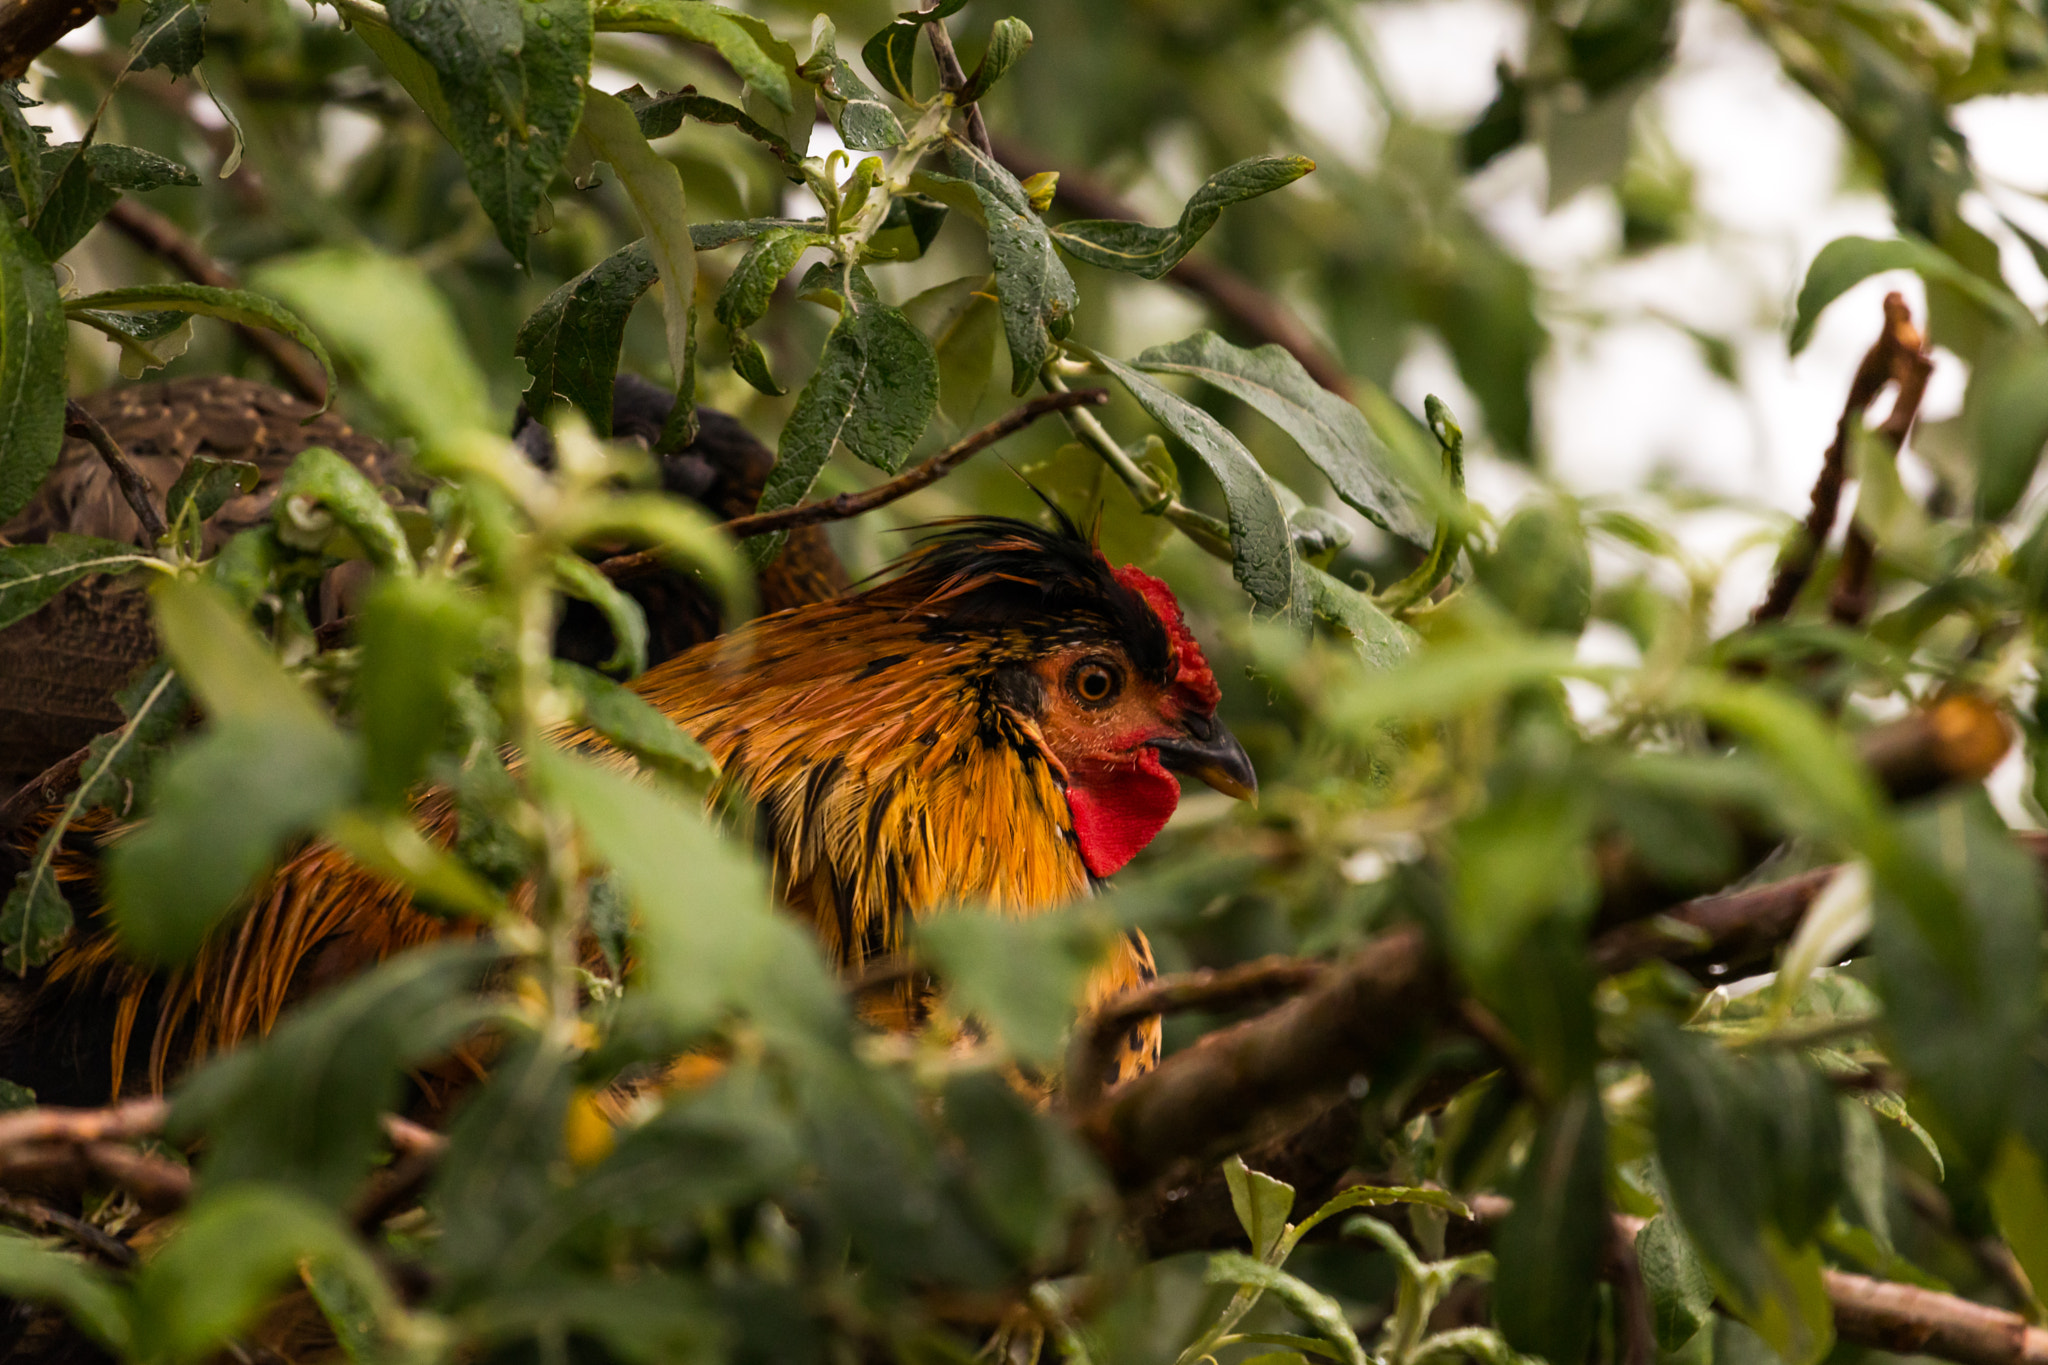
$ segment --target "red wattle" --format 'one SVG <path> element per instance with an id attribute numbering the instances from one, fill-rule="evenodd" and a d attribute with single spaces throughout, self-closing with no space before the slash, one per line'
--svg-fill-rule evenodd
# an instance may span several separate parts
<path id="1" fill-rule="evenodd" d="M 1070 771 L 1067 798 L 1080 851 L 1089 872 L 1098 878 L 1106 878 L 1124 866 L 1159 833 L 1175 810 L 1180 792 L 1179 782 L 1164 769 L 1155 750 L 1140 747 L 1135 765 L 1080 765 Z"/>

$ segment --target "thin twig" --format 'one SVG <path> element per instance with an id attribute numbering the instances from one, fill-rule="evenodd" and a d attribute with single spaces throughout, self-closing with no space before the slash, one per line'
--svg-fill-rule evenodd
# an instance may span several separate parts
<path id="1" fill-rule="evenodd" d="M 66 403 L 65 435 L 82 438 L 90 444 L 113 475 L 127 504 L 134 513 L 146 535 L 148 544 L 155 546 L 168 530 L 162 514 L 156 507 L 153 488 L 133 465 L 105 427 L 76 400 Z"/>
<path id="2" fill-rule="evenodd" d="M 1356 385 L 1343 366 L 1287 306 L 1244 276 L 1202 254 L 1189 254 L 1163 277 L 1203 300 L 1245 336 L 1257 342 L 1278 344 L 1292 354 L 1321 386 L 1348 400 L 1356 397 Z M 1055 205 L 1077 217 L 1134 220 L 1140 216 L 1137 210 L 1108 187 L 1084 173 L 1060 167 Z M 1020 179 L 1047 167 L 1047 157 L 1032 149 L 1004 138 L 994 142 L 994 157 Z"/>
<path id="3" fill-rule="evenodd" d="M 1886 315 L 1887 329 L 1896 339 L 1892 354 L 1892 377 L 1896 386 L 1892 408 L 1875 433 L 1895 459 L 1912 429 L 1933 367 L 1922 336 L 1913 325 L 1902 301 L 1895 311 L 1891 305 L 1894 294 L 1887 299 Z M 1852 518 L 1845 540 L 1837 577 L 1830 599 L 1830 614 L 1837 623 L 1852 626 L 1862 623 L 1873 605 L 1871 577 L 1876 561 L 1876 546 L 1862 523 Z"/>
<path id="4" fill-rule="evenodd" d="M 57 1232 L 117 1268 L 127 1268 L 134 1265 L 137 1257 L 129 1246 L 103 1229 L 76 1217 L 47 1207 L 31 1199 L 0 1192 L 0 1218 L 6 1218 L 29 1231 L 41 1233 Z"/>
<path id="5" fill-rule="evenodd" d="M 120 199 L 107 214 L 107 221 L 145 251 L 170 264 L 194 282 L 222 289 L 239 288 L 237 278 L 170 220 L 130 198 Z M 312 403 L 323 404 L 327 401 L 326 377 L 317 362 L 294 343 L 265 329 L 235 324 L 243 340 L 270 360 L 292 392 Z"/>
<path id="6" fill-rule="evenodd" d="M 101 1109 L 38 1107 L 0 1114 L 0 1151 L 27 1145 L 53 1142 L 77 1144 L 134 1139 L 159 1133 L 169 1111 L 168 1102 L 157 1098 L 135 1099 Z"/>
<path id="7" fill-rule="evenodd" d="M 1048 413 L 1106 403 L 1109 395 L 1102 389 L 1088 389 L 1035 397 L 964 437 L 903 474 L 876 487 L 856 493 L 843 493 L 808 505 L 741 517 L 724 523 L 722 528 L 737 539 L 784 531 L 854 517 L 886 505 L 933 484 L 975 454 L 1026 427 Z M 657 552 L 643 551 L 613 556 L 599 563 L 598 569 L 613 581 L 628 581 L 660 568 L 666 562 Z"/>
<path id="8" fill-rule="evenodd" d="M 1923 342 L 1902 296 L 1895 292 L 1885 297 L 1883 331 L 1858 366 L 1832 441 L 1812 491 L 1808 516 L 1784 547 L 1765 598 L 1752 615 L 1752 624 L 1762 624 L 1785 617 L 1810 577 L 1837 518 L 1853 435 L 1863 416 L 1887 383 L 1897 382 L 1900 395 L 1886 426 L 1901 418 L 1898 438 L 1901 442 L 1924 389 L 1930 364 L 1922 350 Z"/>
<path id="9" fill-rule="evenodd" d="M 1659 1356 L 1648 1292 L 1635 1246 L 1635 1233 L 1618 1220 L 1614 1223 L 1605 1274 L 1613 1291 L 1615 1321 L 1619 1350 L 1619 1365 L 1654 1365 Z"/>
<path id="10" fill-rule="evenodd" d="M 956 94 L 966 85 L 967 77 L 942 18 L 933 17 L 926 22 L 927 33 L 943 87 L 947 92 Z M 978 104 L 967 106 L 966 130 L 969 140 L 985 154 L 994 157 L 994 152 L 984 119 Z"/>

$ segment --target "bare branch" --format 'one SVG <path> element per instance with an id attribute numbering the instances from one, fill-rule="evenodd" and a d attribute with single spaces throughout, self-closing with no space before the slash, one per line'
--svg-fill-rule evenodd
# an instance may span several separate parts
<path id="1" fill-rule="evenodd" d="M 950 93 L 957 93 L 965 86 L 967 78 L 943 19 L 934 17 L 926 22 L 926 30 L 944 89 Z M 991 157 L 995 155 L 983 116 L 978 104 L 967 106 L 966 134 L 977 148 Z"/>
<path id="2" fill-rule="evenodd" d="M 36 57 L 74 30 L 115 9 L 117 0 L 11 0 L 0 6 L 0 79 L 14 79 L 23 75 Z"/>
<path id="3" fill-rule="evenodd" d="M 1088 389 L 1037 396 L 955 442 L 896 478 L 863 492 L 840 494 L 808 505 L 736 518 L 721 527 L 737 539 L 789 530 L 862 515 L 932 485 L 976 453 L 1026 427 L 1047 414 L 1066 409 L 1105 404 L 1109 396 L 1104 389 Z M 612 581 L 628 581 L 661 568 L 666 561 L 657 552 L 643 551 L 609 557 L 597 566 Z"/>
<path id="4" fill-rule="evenodd" d="M 76 400 L 67 401 L 64 431 L 66 435 L 82 438 L 90 444 L 113 475 L 127 504 L 135 514 L 151 546 L 161 540 L 167 529 L 162 513 L 156 508 L 154 489 L 133 465 L 105 427 Z"/>
<path id="5" fill-rule="evenodd" d="M 1784 547 L 1766 595 L 1751 617 L 1758 625 L 1785 617 L 1810 577 L 1837 517 L 1852 437 L 1863 416 L 1887 383 L 1898 384 L 1898 398 L 1880 433 L 1897 451 L 1915 415 L 1931 366 L 1902 295 L 1895 292 L 1885 297 L 1883 330 L 1858 367 L 1831 443 L 1812 492 L 1807 518 Z M 1874 548 L 1865 543 L 1860 550 L 1845 553 L 1845 590 L 1861 595 Z M 1860 568 L 1846 561 L 1859 552 L 1864 558 Z"/>

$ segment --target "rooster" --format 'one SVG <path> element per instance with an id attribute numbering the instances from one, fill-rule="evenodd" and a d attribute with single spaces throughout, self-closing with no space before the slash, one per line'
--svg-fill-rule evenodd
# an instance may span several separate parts
<path id="1" fill-rule="evenodd" d="M 1242 747 L 1215 717 L 1220 689 L 1168 586 L 1133 566 L 1115 568 L 1062 516 L 1052 529 L 995 517 L 946 522 L 873 585 L 849 595 L 772 614 L 670 659 L 639 677 L 634 688 L 717 757 L 723 789 L 753 807 L 783 902 L 813 925 L 826 952 L 846 974 L 900 948 L 918 918 L 964 902 L 1024 916 L 1075 900 L 1122 867 L 1160 831 L 1177 806 L 1180 771 L 1237 798 L 1253 797 L 1257 780 Z M 221 930 L 193 963 L 165 979 L 123 961 L 108 933 L 96 932 L 58 954 L 38 994 L 73 1006 L 69 1025 L 41 1010 L 18 1011 L 0 1054 L 0 1075 L 64 1091 L 86 1036 L 108 1047 L 117 1092 L 134 1048 L 148 1042 L 148 1081 L 160 1089 L 170 1068 L 267 1030 L 290 1000 L 406 948 L 462 930 L 413 908 L 405 891 L 317 842 L 288 857 L 256 893 L 242 920 Z M 1153 978 L 1150 945 L 1133 930 L 1089 984 L 1091 1005 Z M 1104 1079 L 1113 1083 L 1151 1068 L 1161 1045 L 1157 1018 L 1122 1039 Z M 921 1025 L 933 1002 L 919 987 L 866 1014 L 894 1028 Z M 446 796 L 430 792 L 418 802 L 423 824 L 445 842 L 456 824 Z M 110 993 L 118 1000 L 109 1029 L 78 1031 L 75 1006 Z M 89 857 L 66 867 L 76 886 L 93 876 Z"/>

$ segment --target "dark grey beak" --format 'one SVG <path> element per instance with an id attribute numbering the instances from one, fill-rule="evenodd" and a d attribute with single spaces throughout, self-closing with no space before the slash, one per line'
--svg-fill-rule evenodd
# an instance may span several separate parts
<path id="1" fill-rule="evenodd" d="M 1215 718 L 1192 717 L 1184 723 L 1187 735 L 1149 741 L 1167 769 L 1195 777 L 1218 791 L 1236 799 L 1257 803 L 1257 778 L 1251 762 L 1237 739 Z"/>

